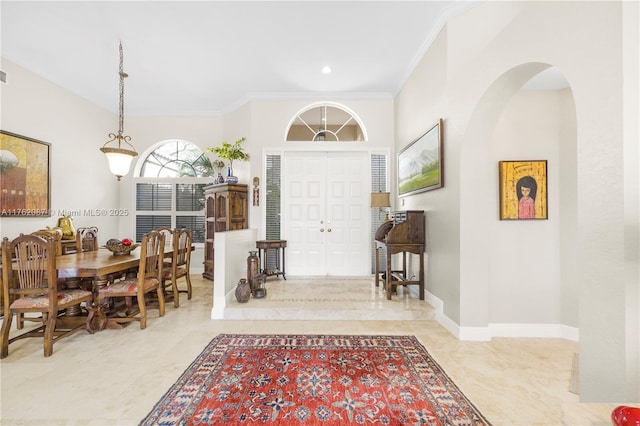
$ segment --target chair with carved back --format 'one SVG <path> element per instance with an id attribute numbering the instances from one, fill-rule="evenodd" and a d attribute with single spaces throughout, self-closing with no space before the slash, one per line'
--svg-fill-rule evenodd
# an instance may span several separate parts
<path id="1" fill-rule="evenodd" d="M 153 306 L 149 304 L 148 294 L 155 291 L 157 296 L 159 315 L 164 317 L 165 309 L 164 296 L 161 285 L 162 266 L 164 251 L 164 235 L 156 230 L 142 236 L 140 258 L 137 275 L 112 282 L 98 289 L 98 301 L 99 329 L 104 329 L 109 320 L 119 323 L 125 323 L 139 320 L 141 330 L 147 327 L 147 308 Z M 118 314 L 107 317 L 104 312 L 110 299 L 125 298 L 124 317 Z M 131 303 L 133 298 L 137 298 L 137 310 Z M 87 325 L 92 319 L 93 313 L 87 319 Z"/>
<path id="2" fill-rule="evenodd" d="M 77 252 L 94 251 L 98 250 L 99 247 L 97 233 L 98 235 L 98 227 L 82 227 L 77 229 L 76 234 L 76 246 Z"/>
<path id="3" fill-rule="evenodd" d="M 172 248 L 173 252 L 172 259 L 169 266 L 165 263 L 163 275 L 162 279 L 164 292 L 171 286 L 174 307 L 179 307 L 179 293 L 186 293 L 189 301 L 192 296 L 192 288 L 190 278 L 190 261 L 192 241 L 192 231 L 185 228 L 183 229 L 176 229 L 173 233 L 173 241 Z M 184 277 L 186 284 L 186 289 L 180 290 L 177 285 L 177 280 Z"/>
<path id="4" fill-rule="evenodd" d="M 165 247 L 172 247 L 173 245 L 173 240 L 174 230 L 168 227 L 159 227 L 152 230 L 160 232 L 164 235 L 165 239 Z M 166 257 L 163 261 L 163 268 L 167 268 L 171 266 L 171 259 L 167 258 Z"/>
<path id="5" fill-rule="evenodd" d="M 2 242 L 3 282 L 3 311 L 4 317 L 0 334 L 0 359 L 8 356 L 8 345 L 17 340 L 29 337 L 43 337 L 44 356 L 47 357 L 53 354 L 53 344 L 58 340 L 84 328 L 84 323 L 75 321 L 75 324 L 63 324 L 58 317 L 67 308 L 84 302 L 91 303 L 94 295 L 89 291 L 78 289 L 58 289 L 56 263 L 56 242 L 51 236 L 47 239 L 34 235 L 21 235 L 11 241 L 5 237 Z M 10 338 L 10 333 L 13 315 L 19 317 L 27 314 L 39 314 L 38 320 L 42 324 L 34 328 Z"/>
<path id="6" fill-rule="evenodd" d="M 97 233 L 98 235 L 98 228 L 94 226 L 90 227 L 81 227 L 76 230 L 76 240 L 75 253 L 94 251 L 97 251 L 99 247 Z M 80 286 L 89 290 L 92 290 L 93 286 L 93 278 L 79 278 L 74 280 L 73 286 Z"/>
<path id="7" fill-rule="evenodd" d="M 160 232 L 164 235 L 165 239 L 165 246 L 172 246 L 173 242 L 174 230 L 168 227 L 159 227 L 152 230 Z"/>

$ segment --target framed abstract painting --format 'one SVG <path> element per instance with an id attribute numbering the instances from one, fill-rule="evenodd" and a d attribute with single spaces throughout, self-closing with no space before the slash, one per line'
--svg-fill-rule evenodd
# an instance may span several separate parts
<path id="1" fill-rule="evenodd" d="M 421 136 L 402 149 L 398 155 L 398 195 L 403 196 L 436 189 L 443 187 L 444 182 L 443 175 L 443 147 L 442 126 L 443 120 L 439 119 L 437 123 Z"/>
<path id="2" fill-rule="evenodd" d="M 23 136 L 0 130 L 0 217 L 21 217 L 50 216 L 50 144 Z"/>
<path id="3" fill-rule="evenodd" d="M 499 161 L 500 220 L 548 220 L 547 189 L 547 161 L 542 159 L 537 161 Z"/>

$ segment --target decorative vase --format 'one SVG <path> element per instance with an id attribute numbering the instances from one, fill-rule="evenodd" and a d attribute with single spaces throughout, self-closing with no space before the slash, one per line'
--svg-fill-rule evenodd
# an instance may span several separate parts
<path id="1" fill-rule="evenodd" d="M 257 255 L 257 251 L 249 251 L 249 256 L 247 259 L 247 279 L 250 284 L 251 292 L 253 295 L 255 290 L 258 286 L 259 266 L 259 258 Z"/>
<path id="2" fill-rule="evenodd" d="M 235 297 L 239 303 L 246 303 L 250 299 L 251 293 L 251 288 L 249 283 L 246 278 L 242 278 L 238 283 L 235 292 Z"/>
<path id="3" fill-rule="evenodd" d="M 260 273 L 254 280 L 256 283 L 255 287 L 252 292 L 252 296 L 257 299 L 263 298 L 266 297 L 267 291 L 266 287 L 265 289 L 265 284 L 266 276 L 264 273 Z"/>
<path id="4" fill-rule="evenodd" d="M 238 178 L 235 176 L 233 176 L 233 170 L 232 165 L 229 165 L 227 172 L 227 176 L 225 180 L 227 184 L 228 183 L 238 183 Z"/>
<path id="5" fill-rule="evenodd" d="M 221 173 L 218 173 L 218 175 L 215 180 L 214 183 L 215 184 L 220 184 L 225 182 L 225 181 Z"/>

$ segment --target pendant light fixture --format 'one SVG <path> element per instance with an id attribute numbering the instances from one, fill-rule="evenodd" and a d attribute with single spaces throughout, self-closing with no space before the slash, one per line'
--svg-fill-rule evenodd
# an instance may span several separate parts
<path id="1" fill-rule="evenodd" d="M 123 70 L 123 51 L 122 44 L 120 41 L 119 48 L 120 59 L 119 68 L 119 126 L 118 133 L 110 133 L 108 136 L 110 140 L 106 142 L 100 150 L 106 155 L 111 172 L 117 177 L 118 181 L 128 173 L 132 160 L 138 155 L 134 147 L 130 142 L 131 140 L 130 136 L 123 135 L 124 129 L 124 78 L 128 76 Z M 131 149 L 127 149 L 128 144 Z"/>

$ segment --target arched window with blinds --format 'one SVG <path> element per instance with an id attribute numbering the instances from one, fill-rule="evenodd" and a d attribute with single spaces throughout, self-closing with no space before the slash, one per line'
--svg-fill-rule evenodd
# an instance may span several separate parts
<path id="1" fill-rule="evenodd" d="M 193 230 L 193 243 L 204 243 L 204 187 L 212 183 L 215 171 L 210 160 L 202 150 L 192 143 L 182 140 L 171 140 L 160 145 L 147 156 L 141 166 L 139 175 L 134 179 L 136 204 L 135 208 L 136 230 L 136 241 L 140 241 L 144 234 L 158 227 L 187 228 Z"/>

